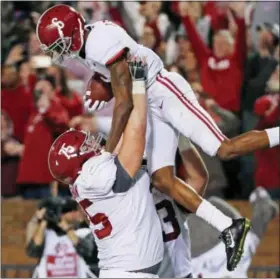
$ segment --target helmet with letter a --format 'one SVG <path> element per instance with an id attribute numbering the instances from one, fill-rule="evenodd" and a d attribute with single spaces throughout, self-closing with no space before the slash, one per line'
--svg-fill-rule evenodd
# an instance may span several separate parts
<path id="1" fill-rule="evenodd" d="M 77 57 L 84 43 L 84 33 L 85 21 L 81 14 L 71 7 L 67 5 L 61 4 L 52 7 L 45 11 L 38 20 L 36 33 L 42 50 L 47 54 L 51 56 L 54 62 L 58 63 L 62 62 L 63 56 Z"/>
<path id="2" fill-rule="evenodd" d="M 53 177 L 57 180 L 65 184 L 73 184 L 75 180 L 78 176 L 81 170 L 83 165 L 88 159 L 101 154 L 102 150 L 101 141 L 102 143 L 103 138 L 102 134 L 93 135 L 88 132 L 80 131 L 74 129 L 70 129 L 59 136 L 54 142 L 51 147 L 49 151 L 48 160 L 49 169 Z"/>

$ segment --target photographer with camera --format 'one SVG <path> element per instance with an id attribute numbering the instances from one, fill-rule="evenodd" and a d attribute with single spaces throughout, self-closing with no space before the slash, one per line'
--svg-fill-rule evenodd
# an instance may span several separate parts
<path id="1" fill-rule="evenodd" d="M 81 224 L 84 219 L 78 209 L 76 202 L 69 198 L 51 197 L 43 200 L 39 205 L 38 209 L 27 226 L 27 242 L 26 251 L 28 256 L 40 259 L 38 264 L 33 274 L 33 278 L 46 278 L 53 277 L 64 278 L 68 277 L 75 278 L 97 278 L 92 272 L 89 266 L 97 264 L 97 252 L 92 233 L 89 228 L 81 228 Z"/>

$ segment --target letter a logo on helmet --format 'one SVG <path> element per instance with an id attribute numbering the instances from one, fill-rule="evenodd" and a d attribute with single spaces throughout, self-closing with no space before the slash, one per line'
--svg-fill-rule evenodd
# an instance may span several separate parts
<path id="1" fill-rule="evenodd" d="M 56 18 L 53 18 L 52 21 L 53 24 L 57 26 L 59 34 L 60 32 L 61 34 L 62 38 L 63 36 L 63 31 L 62 31 L 65 25 L 64 24 L 64 23 Z"/>
<path id="2" fill-rule="evenodd" d="M 66 184 L 72 184 L 77 177 L 83 165 L 89 158 L 100 155 L 102 149 L 101 144 L 103 137 L 100 133 L 95 135 L 82 131 L 71 129 L 60 135 L 54 142 L 51 147 L 49 152 L 48 161 L 49 169 L 53 177 L 59 181 Z"/>
<path id="3" fill-rule="evenodd" d="M 62 5 L 57 5 L 45 11 L 40 18 L 37 24 L 37 36 L 40 43 L 41 48 L 44 52 L 52 57 L 54 62 L 61 63 L 63 59 L 63 56 L 76 57 L 81 49 L 84 43 L 84 31 L 85 21 L 81 14 L 76 11 L 70 6 L 61 4 Z"/>

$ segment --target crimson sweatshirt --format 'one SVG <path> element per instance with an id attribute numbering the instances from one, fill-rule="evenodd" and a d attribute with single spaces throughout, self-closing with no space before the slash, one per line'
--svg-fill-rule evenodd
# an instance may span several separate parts
<path id="1" fill-rule="evenodd" d="M 240 94 L 243 77 L 244 66 L 247 53 L 246 52 L 246 31 L 244 19 L 235 19 L 238 26 L 238 31 L 236 37 L 234 51 L 232 55 L 222 58 L 217 58 L 212 51 L 205 45 L 191 20 L 187 16 L 182 18 L 183 23 L 187 33 L 200 68 L 200 73 L 201 83 L 204 90 L 206 92 L 223 108 L 231 111 L 238 112 L 240 108 Z"/>

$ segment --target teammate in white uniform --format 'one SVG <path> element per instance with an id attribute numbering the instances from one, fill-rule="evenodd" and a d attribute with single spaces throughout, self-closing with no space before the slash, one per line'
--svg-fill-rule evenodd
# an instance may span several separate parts
<path id="1" fill-rule="evenodd" d="M 52 175 L 58 180 L 71 185 L 70 189 L 73 196 L 84 210 L 90 221 L 90 226 L 93 232 L 98 249 L 100 277 L 106 278 L 127 277 L 144 278 L 155 277 L 163 256 L 163 243 L 160 222 L 155 209 L 150 188 L 150 180 L 146 171 L 141 166 L 145 144 L 146 122 L 146 116 L 145 73 L 143 65 L 137 61 L 130 65 L 133 81 L 133 90 L 134 107 L 124 133 L 118 157 L 102 149 L 100 139 L 87 133 L 74 130 L 70 130 L 58 137 L 51 147 L 49 155 L 49 165 Z M 133 153 L 133 160 L 130 159 Z"/>
<path id="2" fill-rule="evenodd" d="M 186 216 L 174 201 L 170 197 L 154 188 L 152 190 L 154 203 L 156 207 L 161 223 L 164 245 L 164 255 L 157 275 L 161 278 L 187 278 L 192 276 L 191 257 L 190 249 L 191 245 L 189 235 L 188 226 L 186 222 Z M 79 125 L 85 125 L 94 132 L 98 131 L 108 135 L 110 129 L 112 118 L 112 109 L 111 111 L 106 108 L 96 113 L 95 119 L 90 121 L 87 125 L 88 119 L 83 122 L 79 122 Z M 192 147 L 192 146 L 186 139 L 181 138 L 179 147 L 183 157 L 187 156 L 186 155 L 185 151 L 188 150 L 188 155 Z M 196 179 L 203 168 L 201 161 L 199 164 L 196 159 L 196 169 L 192 171 L 195 172 L 195 177 Z M 96 127 L 89 125 L 95 122 L 97 124 Z M 191 157 L 193 160 L 195 153 Z M 189 160 L 189 157 L 184 159 Z"/>
<path id="3" fill-rule="evenodd" d="M 252 131 L 231 140 L 226 139 L 209 115 L 200 106 L 188 83 L 178 73 L 170 73 L 166 71 L 160 58 L 151 50 L 136 43 L 122 28 L 115 24 L 107 21 L 97 22 L 85 28 L 85 22 L 81 15 L 72 8 L 66 5 L 56 5 L 45 12 L 38 21 L 37 30 L 37 35 L 42 48 L 46 53 L 50 53 L 57 62 L 61 63 L 64 56 L 72 57 L 85 56 L 85 62 L 90 69 L 104 76 L 103 80 L 110 81 L 116 99 L 111 130 L 106 145 L 106 150 L 112 153 L 120 139 L 133 107 L 133 100 L 131 96 L 131 80 L 128 68 L 127 61 L 128 55 L 135 55 L 147 58 L 148 70 L 146 86 L 151 119 L 151 134 L 147 142 L 148 169 L 152 176 L 152 181 L 155 186 L 169 195 L 179 203 L 207 221 L 218 229 L 225 244 L 228 261 L 228 269 L 233 271 L 241 257 L 245 238 L 250 226 L 249 220 L 244 219 L 232 220 L 224 215 L 208 202 L 200 197 L 192 188 L 175 177 L 173 169 L 175 154 L 178 142 L 178 131 L 196 143 L 207 153 L 212 156 L 217 155 L 223 159 L 228 159 L 254 151 L 261 148 L 270 147 L 279 144 L 279 127 L 260 132 Z"/>
<path id="4" fill-rule="evenodd" d="M 160 278 L 184 278 L 191 277 L 192 271 L 191 263 L 190 242 L 188 227 L 184 225 L 186 217 L 182 213 L 174 201 L 168 196 L 154 188 L 152 189 L 153 197 L 156 208 L 161 222 L 164 245 L 164 255 L 158 274 Z"/>

